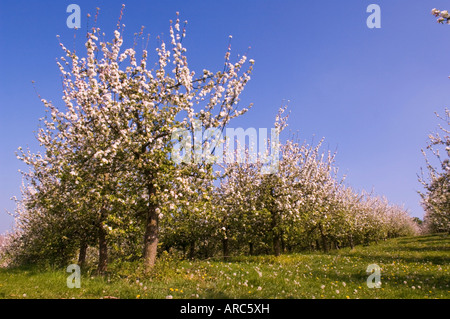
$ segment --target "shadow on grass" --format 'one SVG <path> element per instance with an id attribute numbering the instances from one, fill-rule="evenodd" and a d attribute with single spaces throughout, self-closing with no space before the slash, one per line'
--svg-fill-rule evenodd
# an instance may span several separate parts
<path id="1" fill-rule="evenodd" d="M 450 262 L 450 256 L 423 255 L 423 250 L 420 257 L 412 256 L 403 256 L 402 251 L 398 250 L 396 255 L 390 255 L 382 253 L 376 253 L 366 254 L 358 252 L 351 252 L 344 254 L 340 254 L 340 256 L 352 257 L 356 257 L 363 261 L 367 262 L 369 266 L 369 264 L 380 262 L 385 263 L 399 262 L 404 263 L 430 263 L 438 265 L 448 265 Z M 411 249 L 411 251 L 415 251 L 419 252 L 420 250 Z"/>
<path id="2" fill-rule="evenodd" d="M 401 274 L 396 274 L 390 276 L 381 272 L 381 282 L 387 284 L 391 287 L 397 287 L 401 288 L 405 286 L 404 282 L 410 285 L 432 286 L 443 291 L 447 291 L 446 285 L 450 285 L 449 277 L 442 273 L 436 273 L 432 275 L 422 274 L 411 274 L 407 273 Z M 369 275 L 363 270 L 357 272 L 340 274 L 332 271 L 327 272 L 321 271 L 313 271 L 313 274 L 318 277 L 326 275 L 331 281 L 359 283 L 361 285 L 366 285 L 367 279 Z M 394 275 L 396 279 L 393 279 Z"/>
<path id="3" fill-rule="evenodd" d="M 396 239 L 397 242 L 401 244 L 416 243 L 437 243 L 442 244 L 443 240 L 444 241 L 450 244 L 450 236 L 449 236 L 445 234 L 434 234 L 436 235 L 431 235 L 412 237 L 400 238 Z"/>
<path id="4" fill-rule="evenodd" d="M 208 288 L 202 293 L 204 294 L 206 299 L 232 299 L 231 297 L 222 291 L 218 290 L 214 288 Z"/>
<path id="5" fill-rule="evenodd" d="M 370 247 L 358 247 L 353 250 L 345 249 L 333 252 L 334 255 L 345 257 L 355 257 L 360 259 L 369 263 L 383 262 L 384 263 L 390 263 L 394 261 L 408 263 L 429 263 L 441 265 L 446 265 L 450 264 L 450 237 L 443 235 L 432 235 L 430 236 L 412 237 L 395 239 L 391 242 L 387 244 L 374 245 Z"/>

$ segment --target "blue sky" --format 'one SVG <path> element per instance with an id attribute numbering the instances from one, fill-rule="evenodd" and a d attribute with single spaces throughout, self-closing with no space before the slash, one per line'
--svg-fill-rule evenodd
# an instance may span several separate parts
<path id="1" fill-rule="evenodd" d="M 144 24 L 146 33 L 150 33 L 149 51 L 155 49 L 158 35 L 167 38 L 169 22 L 179 10 L 182 20 L 188 20 L 187 38 L 183 44 L 187 47 L 190 66 L 199 71 L 205 68 L 214 71 L 222 67 L 229 35 L 233 35 L 233 55 L 246 53 L 256 61 L 252 78 L 242 96 L 242 103 L 254 102 L 254 107 L 244 116 L 231 123 L 233 127 L 272 127 L 277 108 L 288 99 L 291 112 L 289 129 L 300 134 L 301 138 L 310 141 L 325 137 L 325 147 L 337 151 L 337 164 L 347 176 L 347 183 L 358 189 L 374 190 L 376 194 L 385 195 L 391 202 L 405 205 L 413 216 L 423 217 L 417 192 L 420 188 L 416 175 L 424 164 L 420 149 L 425 146 L 428 134 L 436 128 L 437 122 L 433 111 L 443 111 L 447 101 L 450 84 L 450 44 L 449 37 L 450 27 L 437 24 L 430 12 L 432 8 L 450 9 L 449 1 L 410 0 L 288 1 L 241 0 L 193 1 L 8 1 L 0 0 L 0 233 L 11 228 L 13 219 L 4 212 L 15 208 L 10 196 L 20 195 L 21 176 L 17 170 L 26 168 L 14 155 L 19 146 L 37 149 L 34 134 L 44 110 L 30 81 L 35 81 L 36 89 L 42 97 L 61 105 L 61 82 L 55 59 L 62 56 L 56 35 L 69 47 L 82 48 L 87 22 L 86 13 L 94 15 L 96 6 L 101 8 L 98 24 L 111 38 L 123 2 L 126 6 L 122 22 L 126 25 L 125 45 L 131 45 L 133 35 Z M 82 13 L 81 30 L 73 30 L 66 27 L 66 7 L 72 3 L 79 4 Z M 381 29 L 368 29 L 366 8 L 373 2 L 381 7 Z"/>

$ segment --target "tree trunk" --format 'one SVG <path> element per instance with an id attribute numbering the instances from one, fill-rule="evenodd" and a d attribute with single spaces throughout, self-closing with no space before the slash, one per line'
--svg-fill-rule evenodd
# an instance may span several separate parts
<path id="1" fill-rule="evenodd" d="M 280 237 L 279 235 L 275 235 L 273 239 L 273 245 L 274 255 L 276 256 L 280 256 L 281 254 L 281 242 Z"/>
<path id="2" fill-rule="evenodd" d="M 108 257 L 107 234 L 104 223 L 106 220 L 108 213 L 108 208 L 106 202 L 104 202 L 101 208 L 100 212 L 100 216 L 98 224 L 98 231 L 99 259 L 97 271 L 99 275 L 105 274 L 107 270 Z M 110 178 L 108 173 L 104 175 L 104 192 L 108 193 L 109 185 L 108 183 Z"/>
<path id="3" fill-rule="evenodd" d="M 187 258 L 186 257 L 186 246 L 183 242 L 182 249 L 183 259 Z"/>
<path id="4" fill-rule="evenodd" d="M 354 243 L 352 235 L 349 236 L 349 241 L 351 249 L 354 249 Z"/>
<path id="5" fill-rule="evenodd" d="M 281 253 L 281 239 L 280 232 L 278 228 L 277 216 L 276 212 L 273 212 L 271 213 L 272 217 L 272 226 L 273 246 L 273 252 L 275 256 L 279 256 Z"/>
<path id="6" fill-rule="evenodd" d="M 319 224 L 319 228 L 321 236 L 323 249 L 327 254 L 328 251 L 328 243 L 327 238 L 324 234 L 323 229 L 321 224 Z"/>
<path id="7" fill-rule="evenodd" d="M 80 244 L 80 249 L 79 253 L 78 262 L 77 264 L 82 268 L 84 267 L 86 259 L 86 254 L 88 245 L 87 244 L 85 240 L 82 240 Z"/>
<path id="8" fill-rule="evenodd" d="M 249 254 L 250 256 L 254 255 L 254 244 L 251 242 L 249 242 Z"/>
<path id="9" fill-rule="evenodd" d="M 335 249 L 339 250 L 340 249 L 339 245 L 337 241 L 334 241 L 334 243 Z"/>
<path id="10" fill-rule="evenodd" d="M 224 261 L 226 261 L 228 259 L 229 255 L 229 246 L 228 242 L 229 244 L 228 238 L 224 238 L 225 239 L 222 239 L 223 256 Z"/>
<path id="11" fill-rule="evenodd" d="M 292 253 L 293 249 L 293 247 L 290 243 L 289 245 L 288 243 L 287 248 L 288 253 Z"/>
<path id="12" fill-rule="evenodd" d="M 190 242 L 189 253 L 189 259 L 194 259 L 195 255 L 195 242 L 194 240 Z"/>
<path id="13" fill-rule="evenodd" d="M 281 249 L 282 253 L 285 253 L 286 246 L 285 243 L 283 236 L 283 235 L 282 233 L 280 237 L 281 243 Z"/>
<path id="14" fill-rule="evenodd" d="M 144 271 L 148 272 L 152 269 L 156 262 L 158 244 L 159 242 L 159 217 L 156 208 L 157 208 L 153 201 L 154 199 L 152 198 L 156 191 L 156 190 L 151 182 L 148 186 L 149 199 L 149 203 L 148 208 L 146 213 L 146 217 L 144 239 L 144 248 L 143 252 L 144 266 Z"/>
<path id="15" fill-rule="evenodd" d="M 144 239 L 144 250 L 143 254 L 145 271 L 148 272 L 155 265 L 157 253 L 157 249 L 159 240 L 158 215 L 156 212 L 155 207 L 149 206 L 147 213 L 147 217 L 146 221 Z"/>
<path id="16" fill-rule="evenodd" d="M 99 242 L 99 260 L 97 272 L 100 274 L 104 274 L 107 270 L 108 249 L 107 245 L 106 234 L 103 223 L 101 222 L 100 221 L 98 238 Z M 101 215 L 104 215 L 103 211 Z"/>

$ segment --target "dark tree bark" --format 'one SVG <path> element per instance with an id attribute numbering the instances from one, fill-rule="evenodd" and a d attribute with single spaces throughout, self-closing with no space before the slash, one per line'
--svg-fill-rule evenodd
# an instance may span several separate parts
<path id="1" fill-rule="evenodd" d="M 277 216 L 276 212 L 272 212 L 272 225 L 273 247 L 273 252 L 275 256 L 279 256 L 281 253 L 281 239 L 280 232 L 278 228 Z"/>
<path id="2" fill-rule="evenodd" d="M 157 249 L 159 240 L 159 235 L 158 216 L 156 212 L 154 207 L 149 207 L 147 214 L 146 222 L 145 226 L 144 243 L 144 250 L 143 254 L 145 271 L 148 271 L 155 265 L 157 253 Z"/>
<path id="3" fill-rule="evenodd" d="M 146 218 L 144 240 L 144 249 L 143 254 L 145 271 L 147 272 L 151 270 L 155 264 L 157 255 L 157 251 L 159 239 L 159 218 L 155 208 L 157 208 L 153 203 L 151 198 L 155 191 L 153 184 L 149 184 L 148 190 L 150 198 L 150 202 L 146 214 Z"/>
<path id="4" fill-rule="evenodd" d="M 106 220 L 108 213 L 108 208 L 106 203 L 103 204 L 100 210 L 100 214 L 98 224 L 98 235 L 99 255 L 99 259 L 97 271 L 101 276 L 107 272 L 108 256 L 107 233 L 104 227 L 105 227 L 104 223 Z M 109 191 L 109 181 L 110 177 L 107 172 L 104 176 L 104 191 L 103 195 Z"/>
<path id="5" fill-rule="evenodd" d="M 281 245 L 281 249 L 282 253 L 284 253 L 286 249 L 285 240 L 284 242 L 283 234 L 280 235 Z"/>
<path id="6" fill-rule="evenodd" d="M 87 242 L 84 240 L 82 240 L 80 244 L 80 248 L 78 260 L 77 264 L 81 267 L 79 268 L 83 268 L 85 264 L 86 258 L 87 246 L 88 248 Z"/>
<path id="7" fill-rule="evenodd" d="M 195 255 L 195 242 L 193 239 L 190 243 L 189 252 L 189 259 L 194 259 Z"/>
<path id="8" fill-rule="evenodd" d="M 156 209 L 157 208 L 153 201 L 154 201 L 153 196 L 155 194 L 156 190 L 153 185 L 153 183 L 149 183 L 148 188 L 147 186 L 149 197 L 149 203 L 148 208 L 146 212 L 145 229 L 144 238 L 144 249 L 143 253 L 144 261 L 144 266 L 145 272 L 149 272 L 152 269 L 156 262 L 156 257 L 158 252 L 159 234 L 159 218 Z"/>
<path id="9" fill-rule="evenodd" d="M 222 247 L 223 257 L 224 261 L 229 259 L 229 243 L 228 238 L 223 238 L 222 241 Z"/>
<path id="10" fill-rule="evenodd" d="M 322 242 L 323 251 L 327 253 L 329 249 L 328 244 L 329 246 L 327 238 L 323 231 L 323 228 L 321 224 L 319 224 L 319 228 L 321 236 Z"/>
<path id="11" fill-rule="evenodd" d="M 351 234 L 349 237 L 349 241 L 351 249 L 354 249 L 354 244 L 353 237 Z"/>
<path id="12" fill-rule="evenodd" d="M 316 239 L 315 244 L 315 250 L 320 250 L 320 246 L 321 247 L 318 239 Z"/>
<path id="13" fill-rule="evenodd" d="M 276 256 L 280 256 L 281 254 L 281 243 L 280 236 L 275 235 L 273 239 L 273 245 L 274 255 Z"/>
<path id="14" fill-rule="evenodd" d="M 103 221 L 105 220 L 106 216 L 106 209 L 102 207 L 101 218 L 98 229 L 99 251 L 99 261 L 97 271 L 100 274 L 105 274 L 107 270 L 108 256 L 108 249 L 106 235 L 106 231 L 104 228 Z"/>

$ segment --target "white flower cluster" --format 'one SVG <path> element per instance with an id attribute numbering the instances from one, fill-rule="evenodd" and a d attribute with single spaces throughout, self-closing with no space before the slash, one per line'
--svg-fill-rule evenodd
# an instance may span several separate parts
<path id="1" fill-rule="evenodd" d="M 437 21 L 439 23 L 443 23 L 441 24 L 447 23 L 445 24 L 450 24 L 450 15 L 448 11 L 446 10 L 441 10 L 443 11 L 438 10 L 435 8 L 434 7 L 431 11 L 431 14 L 438 18 Z"/>

